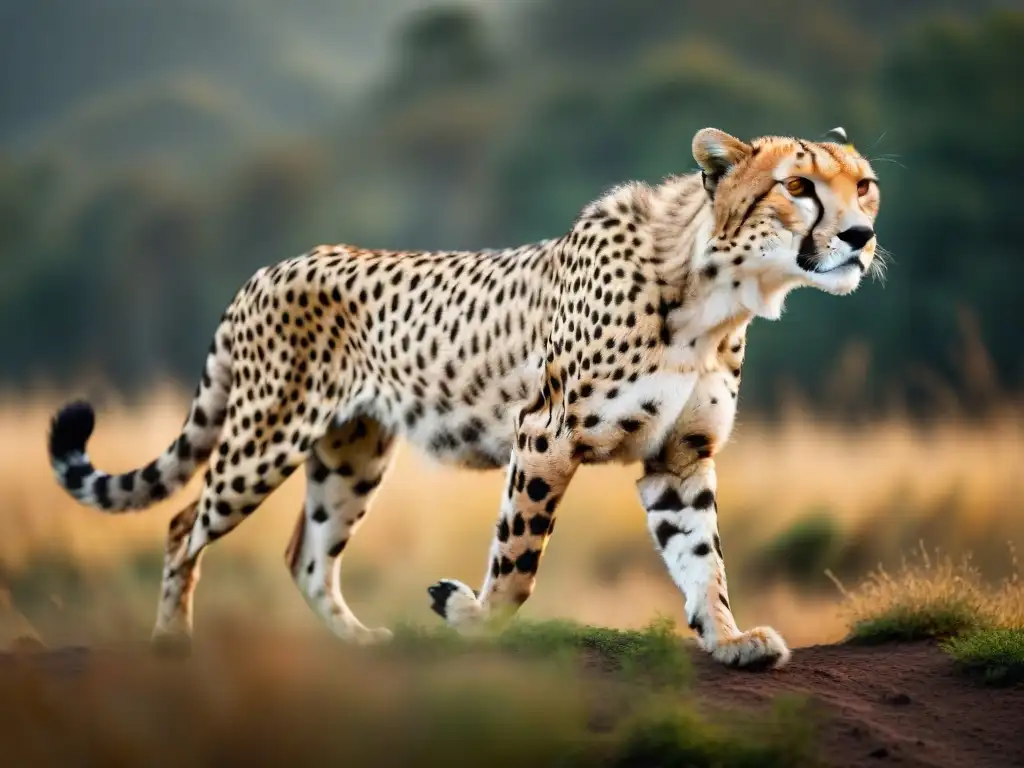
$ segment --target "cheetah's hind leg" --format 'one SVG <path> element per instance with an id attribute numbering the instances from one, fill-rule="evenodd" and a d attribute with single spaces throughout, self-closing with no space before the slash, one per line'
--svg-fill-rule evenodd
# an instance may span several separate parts
<path id="1" fill-rule="evenodd" d="M 334 634 L 345 640 L 361 644 L 370 644 L 389 640 L 393 635 L 387 628 L 369 628 L 362 624 L 346 603 L 341 590 L 340 570 L 344 550 L 364 519 L 374 493 L 381 482 L 393 456 L 394 438 L 375 421 L 362 417 L 331 428 L 314 446 L 312 454 L 306 461 L 307 490 L 304 508 L 286 552 L 286 562 L 295 583 L 312 609 Z"/>

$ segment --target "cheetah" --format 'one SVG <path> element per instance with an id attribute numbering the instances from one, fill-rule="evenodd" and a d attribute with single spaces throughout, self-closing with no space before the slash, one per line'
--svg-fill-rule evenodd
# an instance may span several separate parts
<path id="1" fill-rule="evenodd" d="M 349 610 L 339 587 L 343 553 L 362 522 L 400 438 L 444 463 L 479 470 L 505 468 L 498 517 L 479 590 L 447 578 L 427 588 L 433 610 L 453 628 L 467 634 L 501 630 L 531 595 L 560 501 L 579 465 L 609 462 L 642 464 L 637 490 L 653 543 L 684 598 L 686 618 L 702 649 L 724 665 L 752 668 L 781 668 L 791 655 L 782 637 L 769 626 L 740 631 L 731 610 L 717 516 L 715 456 L 728 440 L 736 413 L 747 328 L 753 318 L 779 319 L 788 292 L 804 285 L 836 295 L 848 295 L 881 266 L 874 226 L 880 203 L 878 183 L 870 164 L 836 128 L 820 141 L 772 136 L 746 141 L 707 127 L 691 140 L 696 171 L 667 177 L 661 184 L 625 183 L 586 206 L 562 236 L 514 248 L 466 252 L 370 250 L 344 244 L 323 246 L 255 272 L 231 300 L 216 329 L 197 390 L 180 434 L 165 452 L 143 468 L 114 476 L 95 469 L 85 450 L 95 419 L 89 403 L 72 401 L 55 413 L 49 431 L 49 458 L 58 483 L 79 502 L 111 513 L 142 509 L 182 488 L 206 464 L 201 494 L 170 521 L 153 642 L 159 649 L 188 649 L 193 629 L 193 597 L 203 550 L 248 517 L 297 467 L 304 466 L 307 492 L 284 557 L 293 580 L 313 611 L 339 638 L 356 643 L 383 642 L 391 632 L 366 626 Z"/>

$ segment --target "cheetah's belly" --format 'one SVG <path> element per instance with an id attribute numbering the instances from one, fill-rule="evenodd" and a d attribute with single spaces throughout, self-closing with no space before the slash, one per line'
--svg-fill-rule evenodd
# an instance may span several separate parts
<path id="1" fill-rule="evenodd" d="M 443 464 L 470 469 L 488 470 L 508 466 L 514 434 L 514 415 L 532 396 L 531 383 L 536 381 L 537 366 L 524 364 L 500 377 L 487 381 L 478 395 L 468 403 L 463 391 L 454 391 L 450 402 L 431 397 L 419 397 L 412 391 L 401 387 L 391 390 L 388 397 L 368 396 L 361 398 L 359 411 L 378 419 L 391 431 L 407 440 L 417 451 Z"/>

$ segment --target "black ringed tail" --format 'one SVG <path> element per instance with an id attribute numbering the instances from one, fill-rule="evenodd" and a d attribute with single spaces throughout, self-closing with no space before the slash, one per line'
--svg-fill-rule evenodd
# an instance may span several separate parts
<path id="1" fill-rule="evenodd" d="M 232 382 L 231 359 L 231 325 L 226 315 L 219 325 L 207 356 L 203 374 L 180 434 L 162 454 L 145 466 L 125 473 L 112 475 L 94 468 L 85 447 L 96 423 L 92 405 L 83 401 L 69 402 L 56 413 L 50 425 L 48 448 L 50 463 L 58 483 L 80 503 L 113 513 L 144 509 L 181 489 L 208 459 L 218 441 L 224 421 Z"/>

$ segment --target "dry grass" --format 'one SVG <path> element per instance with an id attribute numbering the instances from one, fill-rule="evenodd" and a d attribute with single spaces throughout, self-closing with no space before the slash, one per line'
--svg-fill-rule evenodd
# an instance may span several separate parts
<path id="1" fill-rule="evenodd" d="M 856 555 L 851 563 L 893 561 L 920 537 L 953 553 L 974 550 L 987 570 L 998 567 L 1005 540 L 1024 541 L 1024 478 L 1018 469 L 1024 450 L 1024 423 L 1014 411 L 981 425 L 945 420 L 923 431 L 897 419 L 854 430 L 827 425 L 795 412 L 781 427 L 742 421 L 718 465 L 721 524 L 734 604 L 740 624 L 771 623 L 795 645 L 840 639 L 846 629 L 833 594 L 806 591 L 801 584 L 783 581 L 766 585 L 743 568 L 761 548 L 818 509 L 831 517 Z M 0 577 L 5 580 L 22 615 L 0 611 L 0 644 L 23 631 L 26 620 L 53 642 L 146 636 L 157 598 L 158 555 L 169 516 L 198 492 L 198 478 L 183 492 L 146 513 L 112 517 L 78 506 L 55 485 L 47 464 L 44 437 L 49 417 L 64 396 L 41 392 L 34 398 L 0 397 Z M 368 624 L 437 623 L 427 607 L 425 587 L 440 577 L 453 577 L 475 584 L 482 577 L 502 480 L 501 473 L 475 473 L 434 466 L 403 445 L 362 531 L 346 553 L 343 584 L 351 605 Z M 683 603 L 651 546 L 635 491 L 636 467 L 584 467 L 563 501 L 558 531 L 546 553 L 536 593 L 523 611 L 526 618 L 560 618 L 607 626 L 639 629 L 659 614 L 681 616 Z M 197 597 L 197 626 L 214 614 L 256 616 L 268 625 L 314 630 L 316 623 L 291 584 L 283 566 L 283 552 L 301 505 L 303 481 L 299 475 L 286 482 L 253 518 L 211 549 Z M 90 452 L 97 466 L 116 472 L 138 466 L 162 450 L 178 431 L 188 400 L 169 386 L 131 407 L 108 398 L 101 404 Z"/>
<path id="2" fill-rule="evenodd" d="M 1018 629 L 1024 627 L 1024 585 L 1019 578 L 1015 553 L 1011 545 L 1010 552 L 1013 572 L 996 590 L 987 585 L 968 555 L 958 561 L 937 551 L 933 558 L 922 544 L 892 575 L 880 566 L 853 590 L 848 590 L 836 579 L 836 583 L 845 599 L 844 609 L 849 619 L 852 640 L 863 642 L 878 642 L 932 638 L 947 638 L 990 629 Z"/>

